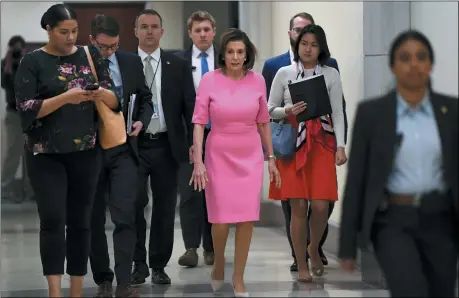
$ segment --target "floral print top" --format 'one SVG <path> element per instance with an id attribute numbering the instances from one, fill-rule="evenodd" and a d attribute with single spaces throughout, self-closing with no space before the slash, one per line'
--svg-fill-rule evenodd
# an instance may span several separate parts
<path id="1" fill-rule="evenodd" d="M 90 65 L 83 47 L 79 47 L 75 53 L 67 56 L 54 56 L 39 49 L 25 55 L 17 71 L 15 83 L 15 91 L 17 108 L 21 117 L 22 127 L 25 134 L 27 150 L 36 154 L 41 153 L 67 153 L 91 149 L 96 146 L 98 116 L 95 105 L 91 100 L 77 104 L 66 104 L 52 113 L 39 119 L 37 117 L 44 100 L 55 97 L 72 88 L 84 88 L 89 84 L 95 83 L 95 79 L 91 71 Z M 107 66 L 97 49 L 91 46 L 90 51 L 101 87 L 112 90 L 114 85 Z M 117 110 L 120 111 L 120 103 Z"/>

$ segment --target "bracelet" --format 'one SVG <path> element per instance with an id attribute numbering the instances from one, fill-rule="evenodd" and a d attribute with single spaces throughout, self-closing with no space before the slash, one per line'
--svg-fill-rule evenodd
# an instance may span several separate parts
<path id="1" fill-rule="evenodd" d="M 276 156 L 274 155 L 268 155 L 268 159 L 272 159 L 276 160 Z"/>

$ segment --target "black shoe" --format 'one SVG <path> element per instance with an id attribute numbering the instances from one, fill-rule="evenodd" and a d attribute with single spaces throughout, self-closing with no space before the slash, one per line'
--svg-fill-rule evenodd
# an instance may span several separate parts
<path id="1" fill-rule="evenodd" d="M 148 266 L 145 264 L 135 264 L 132 274 L 131 281 L 132 284 L 135 285 L 144 284 L 146 281 L 146 277 L 147 279 L 150 275 Z"/>
<path id="2" fill-rule="evenodd" d="M 209 266 L 210 266 L 214 265 L 215 256 L 213 250 L 212 252 L 203 250 L 205 251 L 203 253 L 204 259 L 204 263 Z"/>
<path id="3" fill-rule="evenodd" d="M 290 271 L 293 272 L 297 272 L 298 270 L 297 262 L 295 259 L 293 263 L 290 267 Z"/>
<path id="4" fill-rule="evenodd" d="M 187 249 L 185 253 L 178 259 L 178 263 L 180 266 L 187 267 L 195 267 L 198 265 L 199 257 L 197 253 L 197 249 L 195 248 L 190 248 L 192 249 Z"/>
<path id="5" fill-rule="evenodd" d="M 319 254 L 322 262 L 324 266 L 328 265 L 328 260 L 324 253 L 321 246 L 320 248 L 319 246 Z"/>
<path id="6" fill-rule="evenodd" d="M 105 281 L 99 285 L 97 291 L 95 298 L 103 298 L 110 297 L 110 298 L 113 296 L 113 292 L 112 283 L 113 282 Z"/>
<path id="7" fill-rule="evenodd" d="M 157 269 L 152 269 L 152 280 L 151 278 L 152 283 L 160 285 L 166 285 L 171 284 L 171 280 L 170 278 L 165 272 L 163 268 L 160 269 L 156 268 Z"/>
<path id="8" fill-rule="evenodd" d="M 140 297 L 140 293 L 134 289 L 133 289 L 131 285 L 130 284 L 128 285 L 123 286 L 121 285 L 117 286 L 115 294 L 115 297 L 124 297 L 122 298 L 131 297 Z"/>
<path id="9" fill-rule="evenodd" d="M 327 266 L 328 264 L 328 260 L 326 256 L 324 255 L 319 256 L 321 257 L 322 262 L 324 266 Z"/>

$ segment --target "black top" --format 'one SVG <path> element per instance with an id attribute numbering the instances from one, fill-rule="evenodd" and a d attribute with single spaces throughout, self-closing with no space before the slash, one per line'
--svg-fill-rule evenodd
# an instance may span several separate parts
<path id="1" fill-rule="evenodd" d="M 39 49 L 25 55 L 16 74 L 15 83 L 17 108 L 21 117 L 23 130 L 26 136 L 26 148 L 33 153 L 66 153 L 91 149 L 95 147 L 97 132 L 97 112 L 93 101 L 87 101 L 80 104 L 66 104 L 54 112 L 40 119 L 36 119 L 44 100 L 57 96 L 72 88 L 85 88 L 87 84 L 91 84 L 95 82 L 86 54 L 83 47 L 79 47 L 75 53 L 67 56 L 54 56 Z M 112 90 L 113 82 L 107 66 L 97 49 L 90 47 L 90 51 L 101 87 Z M 122 107 L 119 103 L 118 108 Z"/>

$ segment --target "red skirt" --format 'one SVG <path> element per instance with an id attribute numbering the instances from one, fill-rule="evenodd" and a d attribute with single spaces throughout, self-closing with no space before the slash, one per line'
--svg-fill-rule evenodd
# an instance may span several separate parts
<path id="1" fill-rule="evenodd" d="M 274 200 L 300 199 L 338 201 L 338 190 L 336 169 L 335 162 L 335 153 L 325 148 L 323 144 L 313 141 L 309 150 L 305 165 L 297 171 L 295 158 L 289 161 L 277 160 L 276 163 L 281 176 L 281 188 L 277 188 L 274 182 L 270 184 L 269 194 L 269 198 Z"/>

